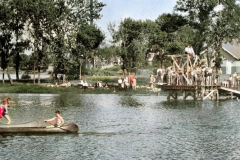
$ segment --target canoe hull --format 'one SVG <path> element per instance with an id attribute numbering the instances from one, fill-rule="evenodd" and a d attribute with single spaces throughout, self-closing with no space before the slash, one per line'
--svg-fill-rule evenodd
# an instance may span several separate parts
<path id="1" fill-rule="evenodd" d="M 79 127 L 74 123 L 70 123 L 64 124 L 64 125 L 60 127 L 56 127 L 49 125 L 41 125 L 45 123 L 43 123 L 38 121 L 34 121 L 32 122 L 21 124 L 4 125 L 0 125 L 0 133 L 76 133 L 79 131 Z"/>
<path id="2" fill-rule="evenodd" d="M 59 128 L 50 128 L 52 129 L 44 128 L 3 128 L 5 129 L 0 128 L 0 133 L 64 133 L 68 132 Z"/>

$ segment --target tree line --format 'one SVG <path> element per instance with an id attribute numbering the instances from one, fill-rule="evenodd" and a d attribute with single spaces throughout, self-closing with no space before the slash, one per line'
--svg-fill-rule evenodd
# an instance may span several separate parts
<path id="1" fill-rule="evenodd" d="M 10 67 L 14 67 L 16 72 L 16 77 L 19 81 L 19 70 L 22 64 L 27 63 L 26 60 L 27 56 L 22 55 L 26 50 L 30 50 L 32 53 L 30 58 L 29 65 L 32 64 L 34 70 L 38 70 L 38 81 L 40 84 L 40 70 L 43 65 L 48 62 L 54 65 L 57 73 L 63 73 L 72 72 L 72 70 L 77 71 L 76 68 L 80 68 L 81 64 L 80 59 L 86 59 L 92 57 L 92 51 L 97 48 L 104 38 L 104 35 L 100 29 L 94 24 L 94 20 L 101 18 L 101 14 L 100 13 L 105 4 L 96 0 L 0 0 L 0 44 L 1 66 L 3 73 Z M 9 79 L 11 78 L 8 73 Z M 77 72 L 75 76 L 78 76 Z"/>
<path id="2" fill-rule="evenodd" d="M 105 47 L 105 49 L 114 48 L 117 55 L 121 56 L 123 62 L 122 69 L 125 69 L 129 71 L 134 71 L 138 68 L 144 66 L 146 63 L 146 56 L 149 51 L 156 53 L 155 60 L 160 67 L 163 67 L 163 62 L 167 60 L 165 55 L 172 54 L 184 54 L 184 48 L 189 44 L 193 46 L 196 54 L 201 55 L 205 53 L 209 65 L 214 58 L 215 65 L 217 68 L 221 67 L 222 60 L 221 49 L 222 43 L 232 42 L 234 41 L 238 43 L 240 31 L 240 19 L 238 18 L 240 15 L 240 11 L 239 0 L 230 0 L 226 1 L 222 0 L 207 0 L 203 1 L 195 0 L 178 0 L 173 12 L 174 13 L 165 13 L 161 15 L 155 20 L 135 20 L 131 18 L 126 18 L 119 23 L 111 23 L 108 25 L 112 38 L 111 47 Z"/>
<path id="3" fill-rule="evenodd" d="M 112 56 L 120 56 L 123 62 L 122 69 L 131 72 L 146 65 L 146 53 L 152 52 L 156 53 L 155 60 L 162 68 L 168 54 L 184 54 L 184 49 L 187 44 L 191 44 L 198 55 L 205 52 L 209 63 L 214 56 L 216 67 L 221 67 L 222 56 L 221 53 L 221 45 L 225 42 L 239 41 L 240 27 L 240 13 L 239 0 L 207 0 L 203 1 L 195 0 L 178 0 L 174 9 L 173 13 L 166 13 L 162 14 L 155 20 L 136 20 L 132 18 L 125 18 L 121 22 L 117 23 L 110 22 L 108 27 L 112 40 L 110 44 L 104 45 L 105 34 L 94 24 L 94 20 L 101 19 L 101 11 L 105 4 L 96 0 L 0 0 L 0 53 L 1 67 L 4 71 L 11 67 L 15 68 L 17 81 L 19 78 L 19 71 L 21 66 L 26 68 L 27 65 L 38 73 L 38 80 L 40 83 L 40 70 L 42 66 L 52 63 L 56 73 L 64 73 L 75 76 L 73 78 L 81 78 L 81 72 L 82 64 L 89 60 L 93 59 L 97 55 L 108 58 Z M 33 53 L 29 56 L 23 54 L 25 50 L 29 50 Z"/>

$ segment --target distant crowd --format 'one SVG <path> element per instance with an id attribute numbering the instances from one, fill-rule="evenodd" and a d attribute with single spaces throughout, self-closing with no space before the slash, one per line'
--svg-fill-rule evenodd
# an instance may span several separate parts
<path id="1" fill-rule="evenodd" d="M 238 89 L 240 89 L 240 73 L 236 73 L 236 72 L 233 74 L 229 75 L 227 79 L 222 80 L 221 85 L 224 87 Z"/>
<path id="2" fill-rule="evenodd" d="M 156 83 L 171 85 L 199 85 L 204 86 L 217 85 L 221 85 L 224 87 L 233 88 L 238 89 L 236 88 L 240 88 L 240 73 L 235 73 L 228 76 L 229 77 L 221 81 L 222 72 L 221 68 L 211 67 L 209 67 L 205 65 L 200 64 L 200 60 L 198 60 L 198 56 L 196 56 L 191 46 L 189 44 L 185 49 L 185 54 L 186 54 L 189 61 L 185 62 L 185 66 L 180 67 L 179 68 L 180 64 L 172 64 L 174 65 L 166 68 L 161 68 L 157 69 L 156 74 L 152 73 L 150 75 L 149 81 L 151 87 L 153 87 L 153 84 Z M 175 63 L 179 63 L 177 59 Z"/>
<path id="3" fill-rule="evenodd" d="M 155 73 L 152 72 L 149 77 L 149 88 L 152 89 L 154 88 L 154 84 L 179 85 L 187 85 L 185 86 L 194 85 L 205 86 L 220 85 L 224 87 L 239 89 L 240 87 L 240 73 L 235 73 L 228 76 L 229 77 L 221 81 L 222 72 L 221 68 L 211 67 L 207 66 L 206 63 L 202 65 L 202 61 L 204 58 L 200 60 L 198 56 L 195 54 L 193 49 L 191 45 L 187 45 L 185 49 L 185 55 L 180 56 L 173 58 L 175 56 L 172 56 L 174 62 L 172 66 L 166 67 L 158 68 Z M 129 74 L 131 75 L 119 77 L 117 81 L 118 89 L 131 89 L 136 90 L 137 86 L 137 82 L 136 78 L 133 74 Z M 109 87 L 108 83 L 103 84 L 103 81 L 96 81 L 93 85 L 88 83 L 86 80 L 80 79 L 78 84 L 81 88 L 85 89 L 90 88 L 107 88 Z M 66 75 L 62 75 L 57 80 L 57 82 L 64 81 Z M 70 82 L 66 82 L 58 86 L 66 84 L 66 86 L 71 86 Z"/>
<path id="4" fill-rule="evenodd" d="M 122 77 L 123 78 L 119 77 L 118 82 L 118 88 L 120 89 L 124 89 L 133 88 L 131 89 L 136 90 L 137 82 L 136 77 L 132 74 L 129 76 L 124 77 L 126 78 Z"/>
<path id="5" fill-rule="evenodd" d="M 216 85 L 220 83 L 220 77 L 222 73 L 222 70 L 220 69 L 216 69 L 211 67 L 203 66 L 198 66 L 198 65 L 192 68 L 181 70 L 174 70 L 172 66 L 165 68 L 161 68 L 157 69 L 157 72 L 155 76 L 152 73 L 150 76 L 150 84 L 154 81 L 158 83 L 164 83 L 168 85 L 212 85 Z"/>

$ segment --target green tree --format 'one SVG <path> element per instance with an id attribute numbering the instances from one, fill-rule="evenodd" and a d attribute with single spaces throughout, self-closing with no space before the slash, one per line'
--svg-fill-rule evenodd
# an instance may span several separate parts
<path id="1" fill-rule="evenodd" d="M 16 73 L 16 79 L 19 80 L 19 70 L 21 59 L 22 61 L 20 54 L 21 53 L 29 46 L 29 42 L 26 37 L 24 31 L 24 27 L 26 23 L 27 19 L 27 15 L 25 11 L 28 6 L 26 0 L 20 0 L 22 1 L 16 0 L 13 0 L 9 1 L 9 7 L 13 10 L 12 14 L 13 13 L 11 20 L 10 26 L 15 38 L 14 39 L 14 47 L 12 51 L 14 55 L 14 61 Z"/>
<path id="2" fill-rule="evenodd" d="M 66 73 L 69 72 L 74 73 L 74 68 L 80 64 L 79 57 L 85 49 L 85 46 L 78 45 L 77 39 L 78 29 L 83 26 L 89 23 L 93 25 L 94 20 L 102 17 L 100 13 L 102 9 L 105 5 L 97 0 L 89 0 L 85 1 L 79 0 L 74 1 L 70 0 L 66 0 L 67 5 L 66 6 L 64 2 L 57 6 L 59 6 L 61 12 L 56 13 L 54 14 L 59 16 L 56 18 L 56 25 L 54 31 L 56 35 L 53 42 L 53 47 L 52 49 L 55 55 L 54 62 L 58 72 Z"/>
<path id="3" fill-rule="evenodd" d="M 163 13 L 165 14 L 160 15 L 156 20 L 156 22 L 159 26 L 161 31 L 163 31 L 169 34 L 170 33 L 176 32 L 180 27 L 186 25 L 188 21 L 182 16 L 177 14 Z"/>
<path id="4" fill-rule="evenodd" d="M 1 63 L 1 67 L 3 70 L 3 84 L 4 82 L 4 75 L 6 68 L 7 70 L 7 74 L 11 84 L 13 84 L 9 73 L 8 74 L 8 70 L 9 64 L 12 58 L 12 54 L 11 50 L 12 50 L 14 45 L 11 43 L 12 37 L 12 28 L 10 27 L 12 16 L 13 18 L 13 13 L 9 5 L 8 1 L 2 1 L 2 3 L 0 3 L 0 20 L 1 18 L 0 25 L 0 45 Z"/>
<path id="5" fill-rule="evenodd" d="M 197 45 L 197 51 L 200 52 L 206 50 L 209 64 L 213 56 L 217 60 L 221 60 L 220 49 L 223 42 L 231 42 L 235 39 L 239 37 L 240 31 L 239 25 L 240 19 L 238 18 L 240 15 L 240 7 L 237 3 L 237 0 L 222 1 L 212 0 L 203 1 L 193 0 L 178 0 L 174 10 L 178 11 L 183 12 L 188 20 L 190 25 L 196 30 L 195 34 L 199 37 L 194 40 Z M 220 63 L 215 63 L 218 64 Z"/>
<path id="6" fill-rule="evenodd" d="M 43 60 L 50 52 L 50 48 L 51 43 L 56 35 L 57 33 L 58 41 L 63 41 L 63 39 L 61 39 L 62 34 L 58 35 L 58 33 L 56 30 L 60 27 L 65 27 L 62 25 L 58 26 L 58 24 L 63 21 L 58 21 L 61 16 L 66 14 L 65 5 L 64 7 L 65 2 L 62 0 L 53 1 L 45 0 L 40 0 L 32 1 L 30 0 L 28 10 L 27 10 L 29 17 L 29 32 L 31 33 L 31 37 L 33 46 L 33 54 L 35 54 L 38 73 L 38 83 L 40 83 L 40 71 Z M 34 78 L 34 82 L 35 84 L 35 80 Z"/>
<path id="7" fill-rule="evenodd" d="M 8 71 L 9 63 L 10 62 L 12 57 L 11 52 L 11 48 L 14 46 L 10 43 L 11 41 L 11 35 L 9 34 L 5 34 L 0 36 L 0 47 L 1 63 L 1 67 L 3 70 L 3 84 L 4 82 L 4 75 L 6 68 L 7 70 L 7 74 L 9 79 L 11 83 L 12 84 L 13 84 L 11 80 L 11 79 L 10 75 Z"/>
<path id="8" fill-rule="evenodd" d="M 91 58 L 92 54 L 91 54 L 93 50 L 97 49 L 105 37 L 101 31 L 101 30 L 94 26 L 93 25 L 85 24 L 80 27 L 76 38 L 76 47 L 73 53 L 74 53 L 75 58 L 78 59 L 79 65 L 79 79 L 81 79 L 81 75 L 82 59 L 86 59 Z"/>
<path id="9" fill-rule="evenodd" d="M 140 67 L 145 65 L 146 58 L 146 54 L 148 49 L 154 49 L 154 51 L 160 50 L 164 45 L 166 37 L 166 32 L 161 31 L 159 26 L 155 22 L 148 20 L 144 21 L 138 20 L 134 20 L 130 18 L 126 18 L 120 23 L 118 27 L 116 27 L 116 25 L 112 23 L 109 24 L 109 31 L 111 32 L 113 40 L 113 43 L 119 47 L 118 52 L 118 53 L 121 57 L 123 61 L 122 69 L 125 70 L 132 72 L 136 70 L 137 67 Z"/>
<path id="10" fill-rule="evenodd" d="M 24 54 L 20 54 L 21 59 L 20 68 L 22 70 L 29 70 L 30 68 L 30 55 Z"/>
<path id="11" fill-rule="evenodd" d="M 190 43 L 187 39 L 187 37 L 191 37 L 191 34 L 189 34 L 186 32 L 185 31 L 182 35 L 182 28 L 187 27 L 185 26 L 189 23 L 188 22 L 183 16 L 176 14 L 161 14 L 156 20 L 156 22 L 160 28 L 160 30 L 166 33 L 166 37 L 164 43 L 162 43 L 162 49 L 163 49 L 165 54 L 181 54 L 185 53 L 183 51 L 186 44 L 186 43 Z M 184 35 L 184 37 L 181 36 Z M 181 37 L 181 41 L 180 39 Z"/>

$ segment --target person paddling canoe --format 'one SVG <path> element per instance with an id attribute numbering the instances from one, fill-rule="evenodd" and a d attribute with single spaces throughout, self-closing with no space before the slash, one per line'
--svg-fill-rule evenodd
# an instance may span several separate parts
<path id="1" fill-rule="evenodd" d="M 44 120 L 45 122 L 55 126 L 55 127 L 59 127 L 64 124 L 64 120 L 62 116 L 61 115 L 59 110 L 57 110 L 55 111 L 56 117 L 50 118 L 52 119 Z"/>

